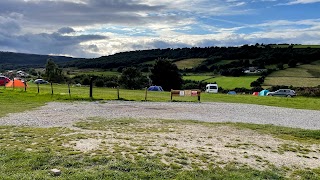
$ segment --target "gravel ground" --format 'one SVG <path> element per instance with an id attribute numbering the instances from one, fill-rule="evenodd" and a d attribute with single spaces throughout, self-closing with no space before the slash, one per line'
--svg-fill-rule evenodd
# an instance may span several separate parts
<path id="1" fill-rule="evenodd" d="M 10 114 L 5 117 L 0 118 L 0 125 L 13 125 L 24 126 L 47 127 L 70 127 L 75 121 L 84 120 L 89 117 L 100 117 L 112 119 L 115 118 L 155 118 L 166 119 L 189 120 L 196 120 L 210 122 L 240 122 L 262 124 L 271 124 L 290 127 L 295 127 L 307 129 L 320 129 L 320 111 L 310 110 L 301 110 L 266 106 L 230 103 L 196 103 L 174 102 L 140 102 L 118 101 L 108 101 L 104 102 L 77 102 L 69 103 L 51 102 L 44 106 L 37 109 L 25 112 Z"/>

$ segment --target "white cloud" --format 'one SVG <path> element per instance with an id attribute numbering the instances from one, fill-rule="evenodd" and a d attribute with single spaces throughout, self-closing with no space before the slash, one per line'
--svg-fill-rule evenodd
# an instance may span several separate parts
<path id="1" fill-rule="evenodd" d="M 286 5 L 290 5 L 303 4 L 304 4 L 319 3 L 320 1 L 320 0 L 291 0 L 291 1 L 287 3 L 283 3 Z"/>

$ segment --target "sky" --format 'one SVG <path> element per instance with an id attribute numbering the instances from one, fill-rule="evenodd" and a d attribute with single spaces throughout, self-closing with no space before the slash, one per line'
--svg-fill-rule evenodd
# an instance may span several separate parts
<path id="1" fill-rule="evenodd" d="M 85 58 L 93 58 L 115 54 L 119 52 L 161 48 L 207 47 L 214 46 L 240 46 L 246 44 L 292 43 L 297 44 L 320 44 L 320 0 L 0 0 L 0 51 L 53 55 L 60 55 Z"/>

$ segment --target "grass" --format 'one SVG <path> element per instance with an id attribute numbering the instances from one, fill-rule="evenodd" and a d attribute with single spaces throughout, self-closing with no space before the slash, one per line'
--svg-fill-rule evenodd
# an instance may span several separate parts
<path id="1" fill-rule="evenodd" d="M 289 140 L 297 141 L 307 143 L 319 143 L 320 135 L 320 130 L 308 130 L 296 128 L 283 127 L 279 126 L 269 125 L 259 125 L 255 124 L 239 123 L 232 123 L 228 124 L 235 127 L 243 129 L 244 128 L 250 129 L 256 131 L 260 133 L 269 134 L 282 139 Z"/>
<path id="2" fill-rule="evenodd" d="M 197 66 L 203 62 L 203 61 L 207 59 L 203 58 L 195 58 L 193 59 L 186 59 L 175 62 L 175 63 L 179 69 L 192 68 Z"/>
<path id="3" fill-rule="evenodd" d="M 259 76 L 249 76 L 235 77 L 231 77 L 219 76 L 215 77 L 211 75 L 202 75 L 196 76 L 198 75 L 193 75 L 191 76 L 184 76 L 183 79 L 185 79 L 197 81 L 203 81 L 208 83 L 212 83 L 215 82 L 221 87 L 224 89 L 233 89 L 238 87 L 251 88 L 250 86 L 251 82 L 255 81 Z"/>
<path id="4" fill-rule="evenodd" d="M 301 65 L 295 68 L 288 68 L 284 70 L 277 71 L 269 75 L 265 80 L 264 86 L 285 85 L 297 87 L 314 87 L 320 85 L 320 66 L 316 64 L 319 62 L 314 62 L 314 64 Z"/>
<path id="5" fill-rule="evenodd" d="M 319 132 L 289 128 L 284 128 L 267 125 L 233 124 L 229 123 L 210 123 L 194 121 L 152 120 L 121 119 L 113 120 L 98 118 L 91 118 L 75 124 L 79 128 L 84 128 L 88 130 L 98 130 L 97 134 L 80 132 L 64 128 L 2 127 L 0 125 L 0 175 L 1 179 L 86 179 L 200 179 L 294 179 L 298 176 L 302 179 L 315 179 L 320 178 L 320 169 L 281 168 L 268 165 L 260 170 L 251 167 L 237 162 L 222 162 L 214 156 L 206 154 L 209 149 L 204 148 L 198 152 L 190 152 L 169 142 L 176 141 L 171 135 L 178 134 L 182 132 L 186 133 L 183 127 L 199 127 L 212 129 L 229 126 L 241 129 L 250 129 L 263 134 L 270 134 L 286 139 L 308 142 L 318 143 Z M 86 152 L 75 149 L 73 142 L 81 142 L 91 138 L 100 138 L 102 141 L 99 148 Z M 285 144 L 278 149 L 296 153 L 304 152 L 307 158 L 309 152 L 302 146 L 293 146 Z M 49 174 L 49 170 L 55 168 L 59 169 L 63 172 L 59 178 Z M 262 164 L 266 162 L 261 156 L 246 154 L 246 158 L 254 158 Z M 163 143 L 165 146 L 155 146 Z M 183 133 L 180 137 L 187 137 Z M 238 147 L 229 146 L 230 149 Z M 157 129 L 164 129 L 158 132 Z M 238 140 L 239 145 L 241 140 Z"/>
<path id="6" fill-rule="evenodd" d="M 88 75 L 105 76 L 115 76 L 120 75 L 120 73 L 116 71 L 107 71 L 100 69 L 102 70 L 98 69 L 81 69 L 81 70 L 70 68 L 70 69 L 65 70 L 69 72 L 69 76 L 72 77 L 76 76 L 77 75 Z"/>
<path id="7" fill-rule="evenodd" d="M 69 97 L 67 85 L 54 85 L 54 95 L 51 95 L 51 89 L 50 85 L 41 85 L 39 95 L 37 92 L 37 87 L 31 83 L 30 86 L 25 93 L 23 89 L 17 89 L 13 90 L 10 88 L 5 89 L 1 86 L 0 91 L 0 108 L 5 110 L 0 115 L 3 116 L 11 112 L 19 112 L 34 108 L 41 106 L 50 101 L 66 101 L 89 100 L 118 100 L 117 89 L 107 88 L 93 88 L 93 99 L 89 98 L 89 87 L 71 87 L 71 94 Z M 297 97 L 293 98 L 269 97 L 260 97 L 249 95 L 237 95 L 233 96 L 224 94 L 215 94 L 201 93 L 201 102 L 220 102 L 237 103 L 254 104 L 302 109 L 320 110 L 320 99 L 318 98 Z M 145 90 L 128 90 L 120 89 L 119 94 L 120 100 L 137 101 L 145 101 Z M 170 101 L 170 92 L 147 92 L 147 101 L 159 101 L 166 102 Z M 197 97 L 180 97 L 174 96 L 173 101 L 197 102 Z"/>

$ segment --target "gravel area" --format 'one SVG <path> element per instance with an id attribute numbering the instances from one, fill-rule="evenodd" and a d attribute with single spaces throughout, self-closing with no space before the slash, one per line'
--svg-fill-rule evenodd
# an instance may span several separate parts
<path id="1" fill-rule="evenodd" d="M 0 118 L 0 125 L 34 126 L 37 127 L 70 127 L 75 121 L 84 120 L 89 117 L 101 117 L 110 119 L 119 118 L 152 118 L 185 120 L 196 120 L 210 122 L 240 122 L 262 124 L 271 124 L 290 127 L 295 127 L 307 129 L 320 129 L 320 111 L 310 110 L 303 110 L 256 105 L 229 103 L 196 103 L 174 102 L 142 102 L 120 101 L 108 101 L 104 102 L 77 102 L 69 103 L 51 102 L 46 105 L 30 111 L 10 114 L 5 117 Z"/>

